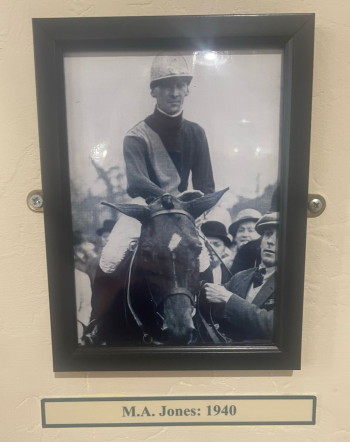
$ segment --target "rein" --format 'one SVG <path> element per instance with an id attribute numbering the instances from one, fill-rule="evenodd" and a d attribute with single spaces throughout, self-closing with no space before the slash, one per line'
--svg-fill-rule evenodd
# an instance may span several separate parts
<path id="1" fill-rule="evenodd" d="M 142 323 L 134 309 L 131 302 L 131 293 L 130 289 L 131 285 L 131 276 L 135 258 L 138 249 L 137 245 L 134 250 L 132 255 L 128 273 L 127 290 L 126 296 L 127 300 L 127 304 L 130 311 L 137 325 L 140 329 L 143 335 L 143 342 L 146 344 L 151 344 L 153 343 L 153 339 L 145 330 Z"/>
<path id="2" fill-rule="evenodd" d="M 196 228 L 198 236 L 204 241 L 207 247 L 211 249 L 211 250 L 216 256 L 232 278 L 233 275 L 226 265 L 222 258 L 220 256 L 213 247 L 205 236 L 200 232 L 198 228 Z"/>
<path id="3" fill-rule="evenodd" d="M 223 342 L 228 343 L 230 342 L 224 335 L 219 332 L 215 325 L 212 315 L 212 309 L 210 305 L 209 310 L 209 316 L 210 322 L 207 321 L 202 314 L 199 307 L 200 305 L 200 298 L 205 281 L 201 281 L 200 286 L 198 293 L 197 302 L 198 306 L 197 311 L 198 311 L 198 315 L 207 333 L 210 337 L 213 342 L 214 343 L 218 344 Z"/>

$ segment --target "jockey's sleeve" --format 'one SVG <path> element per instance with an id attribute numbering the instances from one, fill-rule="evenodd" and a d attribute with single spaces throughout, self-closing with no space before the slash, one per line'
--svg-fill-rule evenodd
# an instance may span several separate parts
<path id="1" fill-rule="evenodd" d="M 124 140 L 124 157 L 126 168 L 126 172 L 128 187 L 128 194 L 133 198 L 140 196 L 145 199 L 150 196 L 159 197 L 165 192 L 151 180 L 150 173 L 150 168 L 147 164 L 147 158 L 146 147 L 142 139 L 132 136 L 127 136 Z"/>

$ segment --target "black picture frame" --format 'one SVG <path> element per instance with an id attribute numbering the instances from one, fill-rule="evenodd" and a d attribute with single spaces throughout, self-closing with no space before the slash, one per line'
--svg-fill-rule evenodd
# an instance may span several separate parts
<path id="1" fill-rule="evenodd" d="M 267 15 L 162 16 L 155 17 L 61 18 L 34 18 L 33 25 L 37 97 L 45 225 L 54 371 L 211 370 L 235 369 L 246 370 L 285 370 L 300 369 L 301 351 L 304 271 L 311 114 L 314 33 L 314 14 L 273 14 Z M 75 296 L 72 246 L 73 242 L 69 177 L 63 53 L 67 50 L 96 50 L 114 49 L 131 50 L 202 49 L 228 48 L 279 48 L 283 50 L 281 137 L 279 203 L 280 213 L 278 283 L 280 296 L 276 327 L 276 343 L 267 346 L 145 347 L 124 348 L 108 347 L 78 347 L 76 336 Z"/>

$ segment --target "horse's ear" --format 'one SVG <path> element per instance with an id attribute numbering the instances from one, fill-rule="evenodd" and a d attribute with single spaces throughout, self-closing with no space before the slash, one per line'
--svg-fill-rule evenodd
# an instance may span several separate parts
<path id="1" fill-rule="evenodd" d="M 113 204 L 106 202 L 101 202 L 101 204 L 105 205 L 114 209 L 126 215 L 136 219 L 140 221 L 141 223 L 149 217 L 150 211 L 149 207 L 141 205 L 135 204 Z"/>
<path id="2" fill-rule="evenodd" d="M 191 214 L 194 218 L 198 218 L 201 215 L 206 211 L 212 208 L 220 199 L 223 195 L 229 188 L 226 188 L 222 190 L 211 194 L 205 195 L 199 198 L 194 199 L 194 200 L 182 203 L 183 208 Z"/>

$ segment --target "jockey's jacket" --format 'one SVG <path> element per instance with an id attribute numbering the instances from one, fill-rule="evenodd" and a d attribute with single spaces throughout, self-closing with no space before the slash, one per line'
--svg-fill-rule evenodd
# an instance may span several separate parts
<path id="1" fill-rule="evenodd" d="M 127 134 L 124 140 L 124 155 L 129 195 L 133 198 L 140 196 L 144 198 L 151 196 L 158 197 L 165 193 L 169 193 L 175 196 L 188 189 L 190 172 L 192 176 L 191 186 L 205 194 L 214 192 L 215 188 L 208 144 L 204 130 L 197 124 L 184 119 L 181 114 L 175 117 L 171 117 L 161 112 L 156 108 L 153 114 L 132 128 Z"/>

